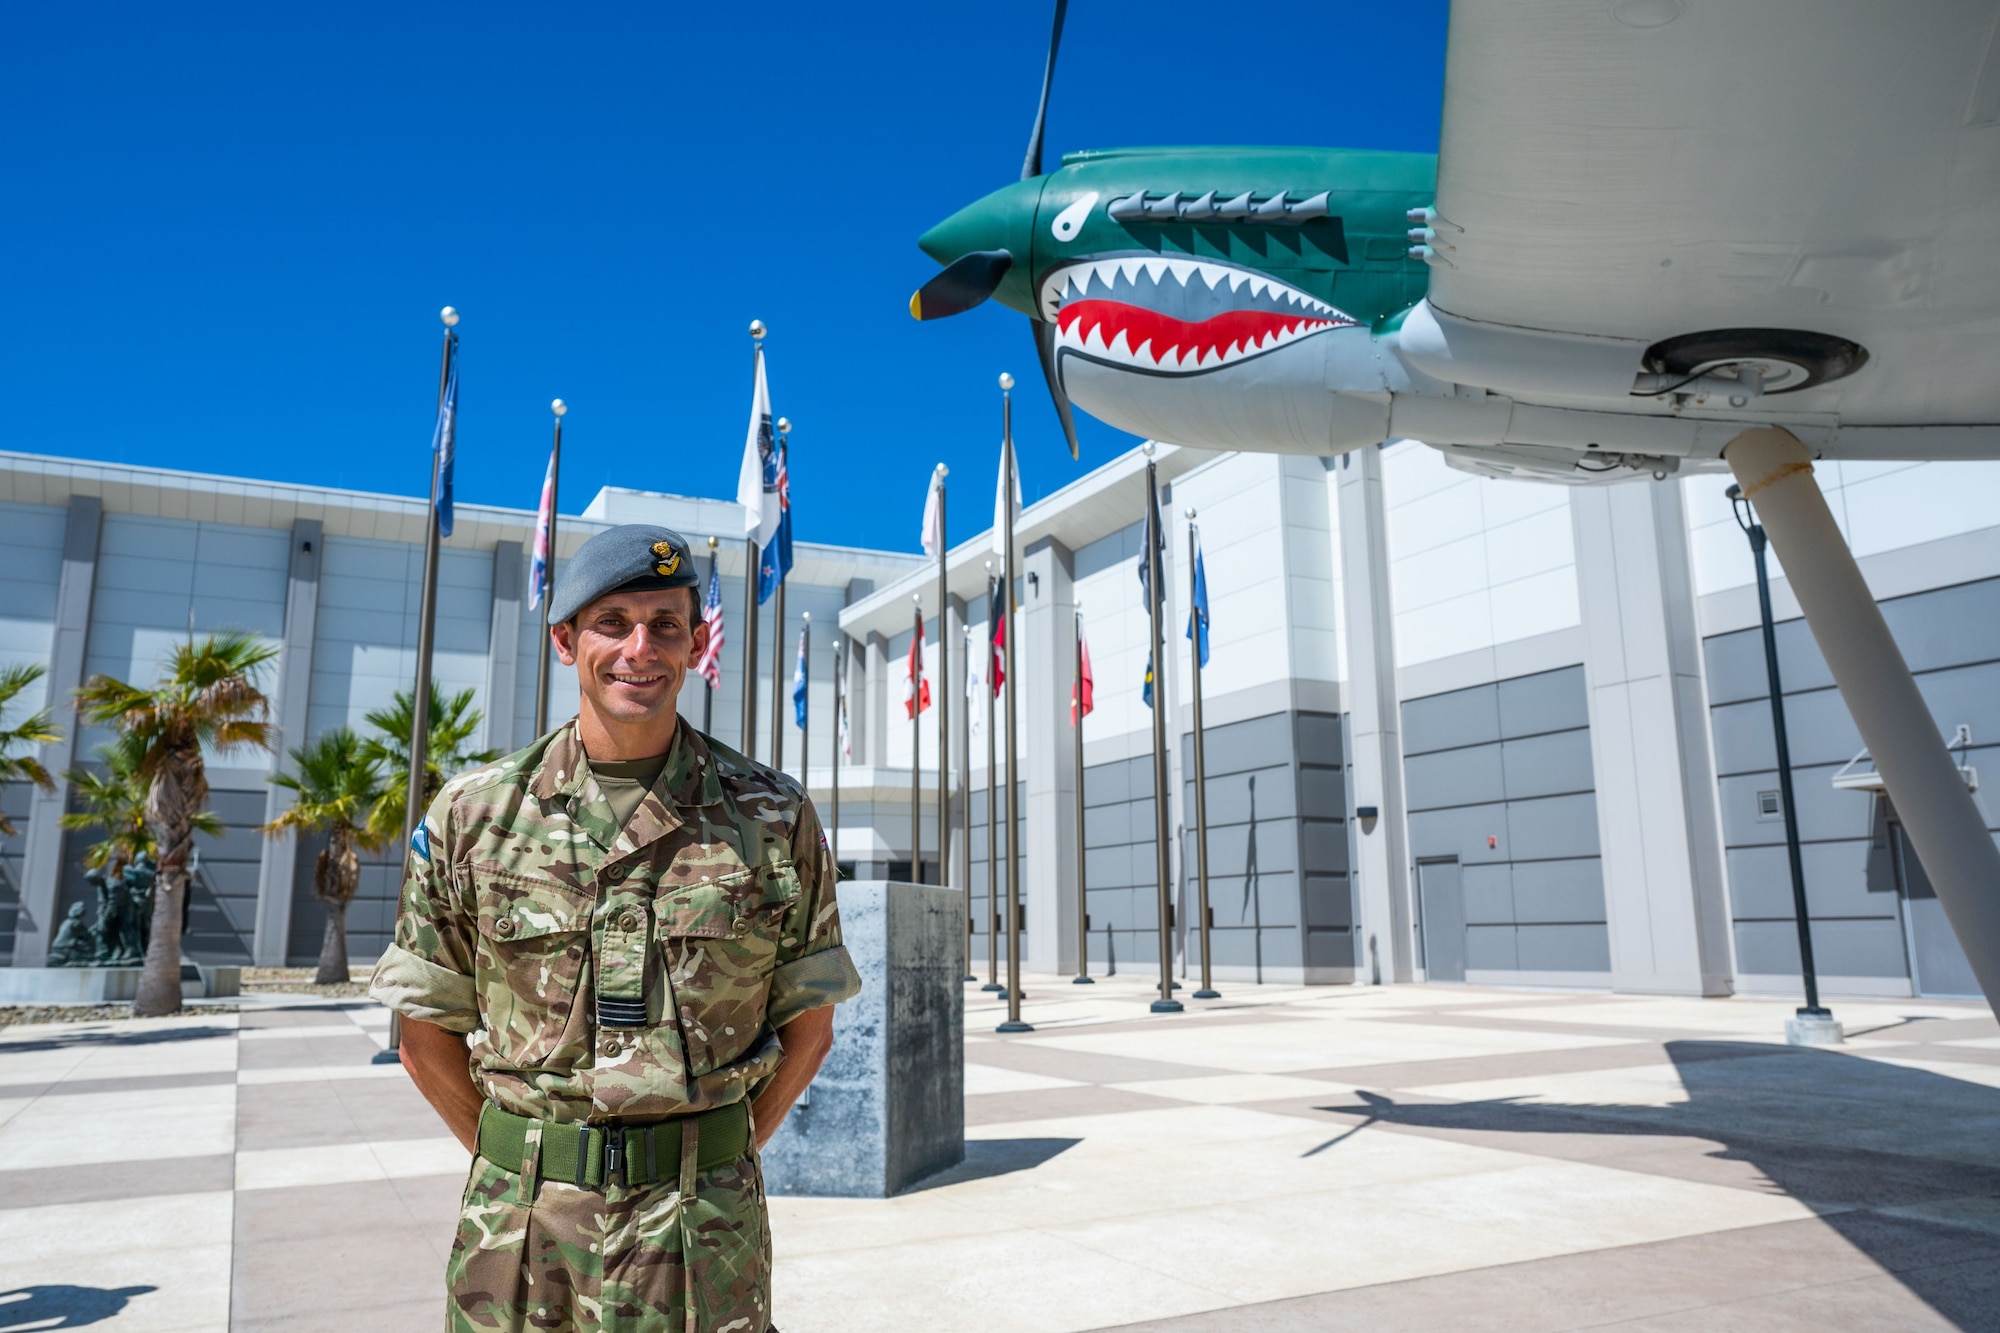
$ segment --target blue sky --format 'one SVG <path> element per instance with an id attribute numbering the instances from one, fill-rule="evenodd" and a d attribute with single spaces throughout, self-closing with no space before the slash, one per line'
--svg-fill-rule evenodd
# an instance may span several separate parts
<path id="1" fill-rule="evenodd" d="M 731 496 L 749 410 L 749 319 L 766 320 L 774 409 L 794 419 L 794 511 L 801 538 L 914 549 L 929 467 L 950 463 L 963 516 L 990 503 L 1001 369 L 1019 377 L 1016 420 L 1029 499 L 1077 476 L 1037 373 L 1026 320 L 995 305 L 921 327 L 907 317 L 907 295 L 936 269 L 913 244 L 930 223 L 1017 177 L 1041 76 L 1050 5 L 1006 4 L 136 6 L 9 6 L 0 13 L 0 119 L 10 204 L 0 216 L 0 368 L 10 449 L 410 494 L 424 493 L 442 304 L 464 312 L 459 498 L 532 507 L 546 460 L 550 398 L 569 400 L 563 509 L 574 513 L 603 483 Z M 1445 4 L 1308 4 L 1271 9 L 1081 0 L 1072 7 L 1050 115 L 1048 163 L 1067 150 L 1146 144 L 1273 143 L 1434 151 L 1441 94 Z M 1078 413 L 1087 469 L 1132 441 Z"/>

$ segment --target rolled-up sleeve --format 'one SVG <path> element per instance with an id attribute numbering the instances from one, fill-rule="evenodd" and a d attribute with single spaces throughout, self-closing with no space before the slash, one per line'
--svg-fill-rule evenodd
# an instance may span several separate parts
<path id="1" fill-rule="evenodd" d="M 863 985 L 842 941 L 836 896 L 837 868 L 810 800 L 804 802 L 794 836 L 793 859 L 801 881 L 800 901 L 788 921 L 773 974 L 766 1019 L 772 1028 L 779 1028 L 809 1010 L 838 1004 L 859 993 Z"/>
<path id="2" fill-rule="evenodd" d="M 452 824 L 451 793 L 447 791 L 431 806 L 410 845 L 393 942 L 379 960 L 370 982 L 370 997 L 403 1015 L 459 1033 L 470 1033 L 480 1026 L 474 981 L 476 957 L 472 916 L 462 906 L 451 873 Z"/>

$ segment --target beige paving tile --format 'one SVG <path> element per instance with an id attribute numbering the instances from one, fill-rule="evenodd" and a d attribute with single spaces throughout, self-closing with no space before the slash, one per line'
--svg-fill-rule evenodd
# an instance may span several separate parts
<path id="1" fill-rule="evenodd" d="M 163 1333 L 227 1333 L 229 1316 L 232 1198 L 228 1192 L 208 1193 L 0 1210 L 0 1252 L 7 1272 L 38 1284 L 78 1286 L 104 1290 L 151 1288 L 133 1293 L 119 1318 L 124 1326 Z"/>
<path id="2" fill-rule="evenodd" d="M 83 1142 L 97 1161 L 139 1161 L 233 1152 L 235 1087 L 224 1084 L 203 1086 L 39 1098 L 13 1115 L 0 1128 L 0 1171 L 60 1166 L 75 1159 Z"/>
<path id="3" fill-rule="evenodd" d="M 1080 1086 L 1079 1081 L 979 1063 L 968 1060 L 964 1068 L 964 1091 L 967 1096 L 995 1093 L 1033 1091 Z"/>
<path id="4" fill-rule="evenodd" d="M 470 1163 L 464 1147 L 449 1136 L 423 1139 L 335 1144 L 317 1147 L 240 1151 L 236 1158 L 236 1188 L 240 1191 L 339 1184 L 428 1175 L 453 1175 L 463 1178 Z"/>
<path id="5" fill-rule="evenodd" d="M 1113 1085 L 1124 1090 L 1185 1101 L 1220 1104 L 1253 1102 L 1296 1096 L 1330 1099 L 1349 1089 L 1328 1081 L 1270 1074 L 1238 1074 L 1122 1083 Z"/>

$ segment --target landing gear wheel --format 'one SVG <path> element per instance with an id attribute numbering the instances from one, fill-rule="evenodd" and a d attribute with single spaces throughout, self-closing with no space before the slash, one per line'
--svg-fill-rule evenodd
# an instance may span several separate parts
<path id="1" fill-rule="evenodd" d="M 1847 339 L 1808 331 L 1780 329 L 1732 328 L 1685 334 L 1656 343 L 1647 350 L 1643 363 L 1644 370 L 1678 379 L 1692 378 L 1724 365 L 1755 365 L 1764 371 L 1765 395 L 1794 392 L 1844 378 L 1863 367 L 1870 357 L 1865 348 Z"/>

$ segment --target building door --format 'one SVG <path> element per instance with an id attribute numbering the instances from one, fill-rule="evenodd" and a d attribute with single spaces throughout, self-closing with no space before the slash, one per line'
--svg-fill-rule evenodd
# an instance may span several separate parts
<path id="1" fill-rule="evenodd" d="M 1900 822 L 1892 821 L 1889 828 L 1897 888 L 1902 908 L 1913 991 L 1919 996 L 1980 998 L 1982 992 L 1914 848 L 1909 843 Z"/>
<path id="2" fill-rule="evenodd" d="M 1454 859 L 1422 862 L 1417 863 L 1420 919 L 1427 979 L 1431 981 L 1464 982 L 1466 925 L 1459 861 Z"/>

